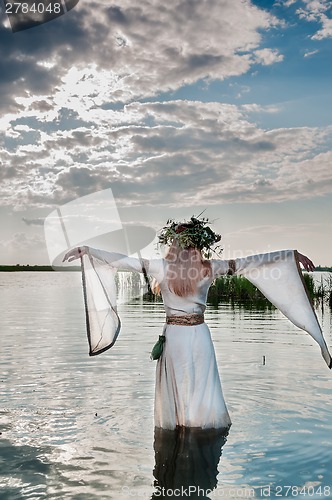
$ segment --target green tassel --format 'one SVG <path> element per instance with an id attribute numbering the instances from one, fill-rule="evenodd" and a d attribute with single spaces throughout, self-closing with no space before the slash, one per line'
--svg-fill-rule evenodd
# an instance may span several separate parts
<path id="1" fill-rule="evenodd" d="M 166 339 L 165 335 L 159 335 L 159 339 L 158 340 L 154 346 L 151 352 L 150 358 L 151 360 L 155 360 L 159 359 L 163 351 L 163 347 Z"/>

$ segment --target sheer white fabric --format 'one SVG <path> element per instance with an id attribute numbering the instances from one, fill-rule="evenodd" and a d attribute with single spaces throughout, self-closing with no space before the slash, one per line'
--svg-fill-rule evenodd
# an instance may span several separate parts
<path id="1" fill-rule="evenodd" d="M 296 326 L 310 334 L 314 340 L 318 343 L 321 349 L 321 353 L 328 367 L 332 368 L 332 360 L 322 333 L 322 330 L 305 287 L 297 256 L 297 252 L 293 250 L 287 250 L 271 253 L 252 256 L 236 260 L 236 274 L 244 276 L 260 289 L 265 296 Z"/>
<path id="2" fill-rule="evenodd" d="M 228 427 L 231 422 L 224 400 L 211 336 L 208 326 L 204 323 L 196 326 L 164 325 L 166 340 L 162 357 L 157 361 L 156 374 L 155 403 L 155 426 L 172 430 L 178 426 L 208 428 L 219 428 Z M 286 250 L 272 253 L 251 256 L 241 259 L 236 259 L 236 274 L 244 276 L 259 288 L 273 304 L 277 307 L 297 326 L 308 332 L 321 347 L 322 355 L 331 369 L 331 357 L 322 334 L 321 329 L 303 284 L 295 250 Z M 201 281 L 194 295 L 179 297 L 169 290 L 164 278 L 167 265 L 167 261 L 160 259 L 144 261 L 147 272 L 159 282 L 167 316 L 197 313 L 201 314 L 205 312 L 208 289 L 215 278 L 228 272 L 229 265 L 227 260 L 211 260 L 212 274 Z M 113 270 L 120 269 L 142 272 L 143 262 L 137 259 L 90 248 L 89 256 L 84 256 L 85 262 L 89 259 L 92 264 L 91 271 L 98 273 L 98 281 L 88 280 L 86 286 L 88 296 L 94 297 L 96 285 L 98 301 L 103 289 L 107 296 L 107 301 L 114 317 L 116 310 L 116 303 L 113 285 L 110 283 L 114 277 Z M 100 321 L 96 321 L 90 324 L 90 348 L 96 354 L 100 345 Z M 107 319 L 107 327 L 114 331 L 109 336 L 112 346 L 117 336 L 116 330 L 120 324 Z M 97 272 L 96 260 L 98 265 L 107 269 L 107 274 Z M 103 317 L 109 317 L 103 309 Z M 104 327 L 103 336 L 107 338 Z M 100 281 L 104 287 L 99 286 Z M 106 328 L 106 323 L 101 323 Z"/>
<path id="3" fill-rule="evenodd" d="M 121 324 L 116 307 L 116 289 L 114 277 L 116 272 L 115 268 L 106 267 L 97 260 L 85 254 L 81 260 L 82 268 L 82 277 L 85 305 L 86 321 L 87 333 L 89 345 L 89 352 L 90 356 L 97 355 L 113 346 L 120 331 Z"/>

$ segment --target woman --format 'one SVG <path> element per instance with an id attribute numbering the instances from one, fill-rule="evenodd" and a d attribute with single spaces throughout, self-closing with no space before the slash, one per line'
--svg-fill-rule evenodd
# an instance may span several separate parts
<path id="1" fill-rule="evenodd" d="M 165 342 L 162 353 L 157 363 L 155 394 L 155 426 L 165 429 L 184 427 L 205 429 L 212 428 L 229 428 L 231 421 L 224 400 L 210 331 L 204 320 L 208 289 L 217 276 L 228 274 L 243 275 L 260 288 L 271 301 L 296 325 L 309 332 L 320 345 L 324 359 L 331 368 L 332 363 L 316 317 L 304 289 L 299 272 L 299 262 L 308 271 L 314 271 L 314 266 L 309 258 L 293 250 L 281 251 L 232 260 L 209 259 L 212 247 L 221 237 L 212 231 L 207 220 L 193 217 L 186 223 L 167 222 L 159 237 L 160 242 L 171 246 L 165 259 L 141 260 L 110 252 L 106 252 L 88 247 L 80 247 L 72 250 L 65 255 L 64 260 L 71 261 L 80 257 L 91 263 L 92 274 L 96 273 L 102 286 L 101 291 L 106 292 L 106 282 L 97 266 L 105 272 L 105 265 L 113 269 L 123 269 L 147 273 L 155 278 L 162 296 L 166 313 L 166 323 L 164 329 Z M 114 336 L 106 344 L 102 343 L 103 333 L 97 336 L 96 347 L 90 347 L 90 354 L 101 352 L 113 345 L 119 330 L 116 320 L 117 315 L 114 299 L 108 298 L 113 315 Z M 93 323 L 105 325 L 110 314 Z"/>

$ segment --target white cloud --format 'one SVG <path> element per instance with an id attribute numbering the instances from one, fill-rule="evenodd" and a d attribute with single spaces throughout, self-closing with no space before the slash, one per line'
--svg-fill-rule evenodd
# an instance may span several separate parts
<path id="1" fill-rule="evenodd" d="M 304 57 L 311 57 L 316 54 L 319 53 L 319 50 L 315 50 L 311 51 L 308 51 L 304 53 Z"/>
<path id="2" fill-rule="evenodd" d="M 279 51 L 275 49 L 263 48 L 265 49 L 261 49 L 254 51 L 254 57 L 257 62 L 258 63 L 264 65 L 270 65 L 275 63 L 280 62 L 283 60 L 284 56 L 278 52 Z"/>
<path id="3" fill-rule="evenodd" d="M 267 105 L 263 106 L 256 103 L 253 103 L 249 104 L 245 104 L 240 106 L 240 109 L 244 111 L 246 113 L 263 113 L 274 114 L 280 112 L 280 108 L 276 105 Z"/>
<path id="4" fill-rule="evenodd" d="M 320 40 L 326 38 L 332 37 L 332 19 L 327 14 L 330 9 L 331 5 L 330 0 L 302 0 L 304 5 L 296 11 L 300 18 L 310 22 L 316 22 L 321 24 L 322 26 L 310 39 L 316 40 Z"/>
<path id="5" fill-rule="evenodd" d="M 2 174 L 2 203 L 43 205 L 55 203 L 114 182 L 123 197 L 130 193 L 137 204 L 146 178 L 159 190 L 161 178 L 154 171 L 160 167 L 164 173 L 166 186 L 178 180 L 178 173 L 170 174 L 177 164 L 186 164 L 184 155 L 188 155 L 187 172 L 196 172 L 192 179 L 200 179 L 203 159 L 210 161 L 209 144 L 217 153 L 216 160 L 232 147 L 233 136 L 250 127 L 241 112 L 232 106 L 196 103 L 187 104 L 179 102 L 138 104 L 137 99 L 146 99 L 200 80 L 222 79 L 245 73 L 252 65 L 269 64 L 281 58 L 274 50 L 260 49 L 262 32 L 281 24 L 277 18 L 249 3 L 235 3 L 231 0 L 210 0 L 208 10 L 205 4 L 188 0 L 172 0 L 166 3 L 143 1 L 135 5 L 129 0 L 111 6 L 105 1 L 90 3 L 88 9 L 82 3 L 61 23 L 49 23 L 46 40 L 38 30 L 20 34 L 20 46 L 14 37 L 2 57 L 7 73 L 2 85 L 2 99 L 0 104 L 4 110 L 0 124 L 7 142 L 2 157 L 5 168 Z M 216 125 L 227 134 L 219 144 L 214 129 Z M 205 131 L 201 136 L 197 120 L 204 120 Z"/>
<path id="6" fill-rule="evenodd" d="M 282 61 L 283 57 L 276 49 L 261 48 L 262 32 L 282 24 L 275 17 L 251 4 L 226 0 L 211 0 L 208 10 L 205 3 L 175 0 L 165 4 L 151 3 L 146 0 L 135 6 L 128 0 L 111 6 L 105 1 L 76 9 L 73 16 L 68 16 L 69 27 L 76 21 L 76 32 L 68 30 L 63 38 L 59 39 L 56 22 L 49 26 L 47 46 L 42 45 L 33 31 L 26 48 L 28 65 L 23 65 L 24 48 L 21 57 L 15 60 L 15 44 L 7 53 L 7 62 L 21 64 L 22 78 L 17 83 L 15 95 L 5 92 L 2 104 L 12 112 L 3 116 L 3 127 L 11 146 L 3 147 L 2 203 L 41 205 L 61 203 L 95 190 L 111 186 L 124 204 L 158 203 L 177 204 L 182 192 L 181 203 L 233 201 L 263 201 L 268 196 L 272 200 L 293 198 L 295 191 L 288 190 L 290 177 L 299 197 L 309 197 L 326 192 L 328 182 L 319 191 L 282 170 L 283 165 L 296 172 L 298 163 L 315 158 L 327 139 L 325 131 L 314 129 L 283 129 L 266 132 L 247 120 L 248 113 L 275 113 L 279 111 L 277 106 L 259 106 L 254 103 L 240 107 L 213 102 L 209 103 L 186 101 L 153 102 L 154 96 L 203 79 L 222 79 L 247 72 L 254 64 L 269 65 Z M 326 180 L 327 158 L 322 157 L 322 178 Z M 316 2 L 313 11 L 324 15 L 322 2 Z M 39 64 L 28 54 L 39 54 Z M 140 98 L 152 102 L 139 103 Z"/>
<path id="7" fill-rule="evenodd" d="M 302 0 L 305 5 L 307 10 L 310 11 L 315 14 L 319 13 L 324 12 L 329 9 L 330 5 L 330 1 L 328 0 Z"/>
<path id="8" fill-rule="evenodd" d="M 34 130 L 32 129 L 26 125 L 17 125 L 13 128 L 17 131 L 19 131 L 22 132 L 20 131 L 27 132 Z"/>
<path id="9" fill-rule="evenodd" d="M 251 4 L 229 0 L 210 0 L 208 5 L 190 0 L 171 0 L 166 3 L 144 0 L 135 4 L 128 0 L 110 6 L 108 1 L 89 2 L 88 8 L 81 2 L 62 22 L 49 24 L 45 36 L 43 32 L 30 30 L 28 34 L 21 32 L 19 38 L 13 39 L 2 56 L 6 74 L 2 84 L 2 108 L 18 117 L 23 114 L 32 116 L 31 111 L 48 114 L 49 119 L 56 119 L 56 114 L 62 107 L 82 113 L 83 109 L 92 109 L 109 102 L 129 102 L 140 98 L 174 90 L 202 79 L 221 79 L 246 73 L 253 64 L 269 64 L 280 61 L 281 57 L 275 50 L 265 49 L 259 52 L 264 31 L 282 24 L 275 16 Z M 13 88 L 12 80 L 16 80 Z"/>
<path id="10" fill-rule="evenodd" d="M 322 29 L 318 30 L 316 34 L 312 36 L 312 39 L 317 40 L 319 40 L 332 37 L 332 19 L 323 14 L 322 13 L 320 17 L 320 21 L 322 24 Z"/>
<path id="11" fill-rule="evenodd" d="M 11 155 L 7 152 L 6 174 L 1 185 L 2 201 L 8 203 L 41 206 L 59 204 L 104 188 L 111 187 L 118 201 L 124 206 L 157 204 L 171 206 L 202 203 L 206 204 L 246 202 L 277 201 L 299 198 L 309 198 L 325 194 L 331 191 L 330 173 L 331 153 L 321 153 L 331 139 L 331 129 L 299 128 L 264 131 L 246 119 L 246 115 L 251 112 L 275 112 L 274 108 L 262 108 L 254 104 L 239 107 L 215 102 L 179 101 L 132 103 L 117 111 L 105 110 L 99 115 L 91 111 L 94 117 L 94 127 L 81 125 L 71 130 L 59 130 L 47 133 L 43 132 L 37 145 L 33 143 L 18 146 L 15 154 Z M 311 169 L 316 173 L 314 179 Z"/>

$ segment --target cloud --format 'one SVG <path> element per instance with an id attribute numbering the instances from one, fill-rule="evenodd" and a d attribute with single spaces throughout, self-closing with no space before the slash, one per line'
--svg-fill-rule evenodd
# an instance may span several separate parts
<path id="1" fill-rule="evenodd" d="M 253 56 L 253 51 L 260 49 L 263 31 L 280 25 L 281 21 L 271 14 L 249 3 L 226 0 L 210 0 L 208 7 L 205 3 L 188 0 L 175 0 L 165 3 L 143 0 L 134 6 L 130 0 L 109 6 L 107 0 L 89 2 L 88 6 L 82 2 L 69 14 L 51 23 L 29 30 L 14 34 L 4 27 L 0 26 L 0 43 L 7 48 L 3 53 L 0 64 L 0 74 L 1 104 L 3 111 L 18 115 L 34 107 L 46 112 L 53 109 L 59 113 L 61 105 L 73 110 L 85 101 L 85 107 L 90 108 L 100 105 L 104 102 L 128 102 L 144 97 L 157 95 L 161 92 L 171 91 L 202 79 L 221 79 L 245 73 L 255 64 L 270 64 L 281 59 L 275 50 L 264 49 Z"/>
<path id="2" fill-rule="evenodd" d="M 308 51 L 304 53 L 304 57 L 311 57 L 316 54 L 319 53 L 319 50 L 311 50 L 313 51 Z"/>
<path id="3" fill-rule="evenodd" d="M 296 0 L 288 0 L 284 1 L 283 5 L 286 7 L 288 7 L 296 3 L 298 1 Z"/>
<path id="4" fill-rule="evenodd" d="M 245 104 L 240 106 L 241 111 L 243 111 L 246 113 L 261 113 L 274 114 L 279 112 L 281 108 L 276 105 L 260 105 L 256 103 L 252 103 L 250 104 Z"/>
<path id="5" fill-rule="evenodd" d="M 320 17 L 320 21 L 322 24 L 322 28 L 314 35 L 312 37 L 313 40 L 321 40 L 323 39 L 332 37 L 332 19 L 321 13 Z"/>
<path id="6" fill-rule="evenodd" d="M 1 145 L 1 188 L 2 202 L 19 206 L 53 206 L 110 186 L 123 206 L 146 204 L 172 205 L 197 203 L 254 202 L 310 197 L 324 194 L 328 188 L 329 157 L 322 155 L 319 175 L 324 182 L 311 183 L 308 171 L 303 178 L 298 168 L 301 162 L 314 161 L 330 139 L 330 130 L 304 128 L 264 131 L 248 120 L 248 113 L 278 113 L 276 106 L 260 106 L 254 103 L 241 106 L 211 102 L 171 100 L 171 92 L 200 80 L 221 80 L 244 73 L 259 64 L 266 66 L 282 61 L 283 57 L 275 48 L 262 48 L 262 32 L 283 24 L 276 17 L 250 3 L 210 0 L 208 10 L 204 2 L 172 0 L 165 4 L 144 1 L 134 5 L 128 0 L 110 6 L 106 0 L 87 5 L 82 2 L 69 14 L 55 22 L 14 35 L 1 26 L 0 39 L 7 48 L 1 62 L 4 71 L 0 73 L 3 112 L 0 123 L 4 133 Z M 167 101 L 160 102 L 158 96 L 167 91 Z"/>
<path id="7" fill-rule="evenodd" d="M 176 165 L 188 163 L 187 171 L 198 183 L 202 179 L 202 161 L 210 161 L 214 171 L 215 166 L 208 148 L 215 153 L 217 158 L 227 150 L 231 151 L 236 141 L 239 151 L 254 150 L 274 146 L 265 142 L 247 141 L 233 137 L 233 131 L 225 129 L 225 136 L 218 139 L 214 128 L 216 121 L 221 128 L 223 116 L 230 125 L 235 115 L 242 121 L 243 116 L 233 107 L 211 105 L 149 102 L 141 106 L 137 100 L 151 101 L 160 93 L 171 92 L 200 80 L 221 80 L 247 72 L 251 66 L 270 64 L 279 57 L 274 49 L 261 49 L 262 32 L 282 24 L 276 17 L 250 3 L 210 0 L 208 10 L 203 2 L 172 0 L 166 4 L 144 0 L 135 6 L 128 0 L 111 5 L 106 0 L 86 5 L 82 2 L 69 14 L 54 22 L 14 34 L 4 27 L 0 26 L 0 40 L 6 48 L 0 63 L 1 116 L 0 127 L 3 131 L 2 148 L 3 169 L 1 173 L 3 202 L 21 206 L 53 204 L 114 184 L 122 197 L 133 196 L 132 202 L 137 204 L 141 196 L 140 186 L 147 180 L 157 189 L 162 178 L 154 170 L 161 168 L 166 186 L 175 181 L 180 185 L 182 178 L 175 171 Z M 204 119 L 204 131 L 200 131 L 196 121 Z M 242 125 L 234 121 L 232 127 L 241 129 Z M 173 120 L 172 109 L 176 112 Z"/>
<path id="8" fill-rule="evenodd" d="M 261 49 L 254 51 L 254 56 L 257 63 L 264 65 L 270 65 L 275 63 L 280 62 L 283 60 L 284 56 L 277 51 L 279 50 L 274 49 L 274 50 L 266 48 L 262 49 Z"/>
<path id="9" fill-rule="evenodd" d="M 39 143 L 18 144 L 15 154 L 6 153 L 6 171 L 12 174 L 2 181 L 1 192 L 3 203 L 37 207 L 54 206 L 99 190 L 111 187 L 119 204 L 125 206 L 163 205 L 167 206 L 248 202 L 279 201 L 310 198 L 328 193 L 331 189 L 331 152 L 326 152 L 331 138 L 332 129 L 305 128 L 281 129 L 265 131 L 247 120 L 246 113 L 261 111 L 256 105 L 239 106 L 214 102 L 178 101 L 131 103 L 118 110 L 102 110 L 101 114 L 94 115 L 95 127 L 80 126 L 71 130 L 57 130 L 47 133 L 41 133 Z"/>
<path id="10" fill-rule="evenodd" d="M 316 40 L 320 40 L 332 37 L 332 19 L 329 15 L 331 5 L 329 0 L 301 0 L 304 6 L 300 8 L 296 11 L 300 18 L 309 22 L 313 22 L 321 24 L 321 28 L 317 30 L 315 34 L 311 36 L 311 39 Z"/>

